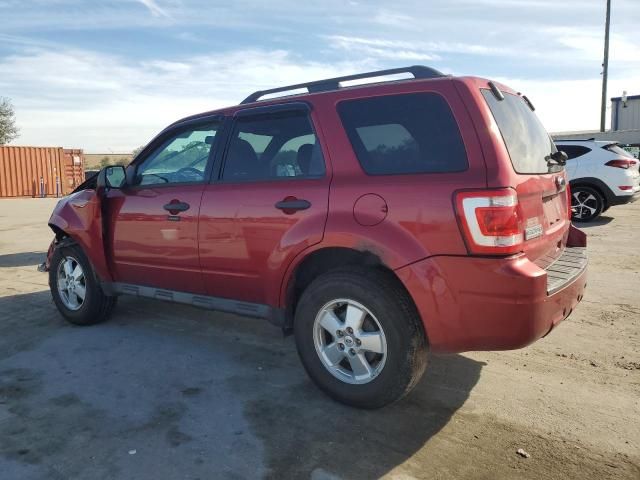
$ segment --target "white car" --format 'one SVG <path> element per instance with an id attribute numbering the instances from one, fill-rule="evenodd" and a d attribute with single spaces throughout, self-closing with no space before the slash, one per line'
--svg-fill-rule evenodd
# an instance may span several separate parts
<path id="1" fill-rule="evenodd" d="M 594 219 L 611 206 L 628 203 L 637 200 L 640 196 L 640 184 L 639 162 L 629 153 L 620 147 L 616 142 L 608 141 L 584 140 L 564 140 L 556 139 L 555 143 L 558 149 L 565 152 L 568 158 L 565 168 L 569 179 L 572 197 L 573 221 L 589 221 Z"/>

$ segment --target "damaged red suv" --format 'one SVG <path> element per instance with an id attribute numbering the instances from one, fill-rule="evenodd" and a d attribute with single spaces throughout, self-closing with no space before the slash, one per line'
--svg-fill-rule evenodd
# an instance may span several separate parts
<path id="1" fill-rule="evenodd" d="M 558 152 L 526 97 L 501 84 L 479 78 L 446 76 L 431 68 L 418 66 L 349 76 L 256 92 L 237 106 L 187 117 L 165 128 L 126 168 L 110 166 L 56 206 L 49 223 L 55 234 L 45 265 L 53 298 L 62 315 L 74 324 L 87 325 L 107 320 L 120 294 L 136 295 L 266 319 L 294 333 L 301 361 L 314 382 L 334 399 L 357 407 L 376 408 L 403 397 L 417 383 L 427 364 L 429 352 L 517 349 L 545 336 L 577 307 L 586 285 L 586 235 L 572 226 L 563 152 Z"/>

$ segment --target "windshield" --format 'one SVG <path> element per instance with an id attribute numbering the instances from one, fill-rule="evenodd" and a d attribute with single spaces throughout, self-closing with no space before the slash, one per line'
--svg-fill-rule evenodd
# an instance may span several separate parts
<path id="1" fill-rule="evenodd" d="M 495 119 L 501 133 L 512 162 L 515 172 L 522 174 L 545 174 L 550 172 L 546 157 L 557 150 L 549 135 L 535 114 L 520 96 L 503 92 L 504 100 L 498 100 L 489 89 L 482 89 L 482 93 Z M 553 165 L 554 172 L 562 168 L 558 165 Z"/>

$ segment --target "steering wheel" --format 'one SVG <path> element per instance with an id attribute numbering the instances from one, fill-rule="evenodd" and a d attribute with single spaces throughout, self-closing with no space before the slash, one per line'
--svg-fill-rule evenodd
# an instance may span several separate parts
<path id="1" fill-rule="evenodd" d="M 176 172 L 176 175 L 180 177 L 195 178 L 197 178 L 197 180 L 201 180 L 205 173 L 193 167 L 184 167 Z"/>

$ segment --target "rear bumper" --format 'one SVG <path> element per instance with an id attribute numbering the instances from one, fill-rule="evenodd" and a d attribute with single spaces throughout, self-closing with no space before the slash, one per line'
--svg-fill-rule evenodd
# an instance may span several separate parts
<path id="1" fill-rule="evenodd" d="M 402 268 L 396 272 L 414 299 L 424 324 L 432 351 L 450 353 L 477 350 L 504 350 L 521 348 L 548 334 L 556 325 L 569 316 L 582 298 L 587 280 L 586 256 L 582 265 L 568 276 L 561 285 L 553 284 L 551 271 L 543 270 L 522 255 L 508 258 L 453 257 L 449 256 L 434 257 Z M 561 265 L 556 265 L 556 271 L 561 269 Z"/>
<path id="2" fill-rule="evenodd" d="M 630 194 L 613 196 L 613 195 L 608 199 L 609 205 L 613 206 L 614 205 L 620 205 L 634 202 L 640 199 L 640 190 Z"/>

